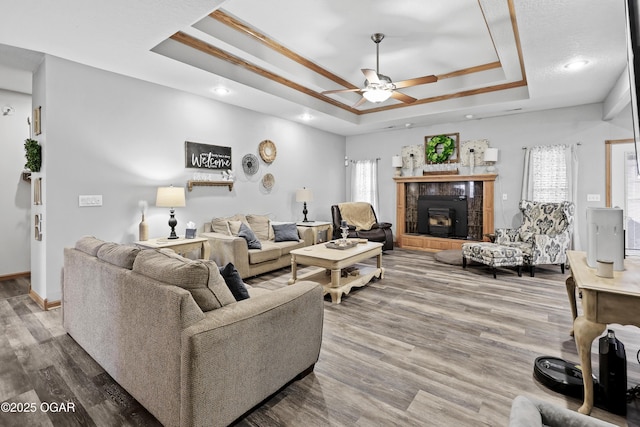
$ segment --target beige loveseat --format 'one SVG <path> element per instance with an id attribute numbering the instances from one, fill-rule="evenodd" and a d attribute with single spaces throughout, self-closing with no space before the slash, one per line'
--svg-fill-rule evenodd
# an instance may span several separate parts
<path id="1" fill-rule="evenodd" d="M 234 264 L 242 278 L 250 277 L 292 265 L 290 251 L 313 244 L 314 240 L 313 232 L 310 227 L 297 227 L 299 241 L 276 241 L 274 227 L 282 224 L 274 223 L 265 215 L 250 215 L 237 214 L 231 217 L 215 218 L 210 222 L 204 224 L 204 232 L 199 236 L 208 238 L 211 248 L 211 259 L 219 265 Z M 262 249 L 250 249 L 246 239 L 238 236 L 240 224 L 244 224 L 252 230 L 262 246 Z"/>
<path id="2" fill-rule="evenodd" d="M 311 282 L 303 282 L 273 291 L 249 288 L 250 298 L 236 302 L 215 264 L 210 261 L 184 259 L 169 250 L 139 249 L 86 237 L 78 241 L 74 248 L 64 248 L 63 301 L 63 327 L 111 376 L 165 426 L 224 426 L 232 422 L 292 380 L 311 371 L 318 358 L 322 339 L 323 303 L 321 286 Z"/>

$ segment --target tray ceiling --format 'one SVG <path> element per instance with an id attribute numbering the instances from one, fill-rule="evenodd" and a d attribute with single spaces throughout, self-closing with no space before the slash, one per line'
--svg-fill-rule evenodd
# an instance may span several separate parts
<path id="1" fill-rule="evenodd" d="M 577 2 L 542 0 L 397 0 L 393 2 L 378 0 L 273 0 L 268 2 L 245 0 L 172 2 L 167 0 L 132 3 L 118 0 L 87 7 L 80 0 L 46 3 L 34 9 L 15 1 L 0 18 L 0 43 L 53 55 L 300 122 L 302 113 L 312 116 L 309 125 L 345 135 L 396 127 L 462 120 L 466 114 L 479 118 L 604 101 L 626 68 L 624 0 L 588 0 Z M 386 34 L 379 47 L 379 71 L 396 82 L 436 74 L 438 82 L 400 89 L 417 100 L 409 105 L 392 98 L 380 104 L 366 102 L 354 108 L 360 97 L 359 93 L 321 94 L 328 90 L 363 88 L 365 79 L 360 69 L 376 69 L 376 46 L 370 37 L 374 33 Z M 563 66 L 574 59 L 587 59 L 587 71 L 575 74 Z M 230 90 L 226 97 L 210 92 L 221 85 Z M 29 31 L 19 24 L 19 16 L 29 17 Z"/>

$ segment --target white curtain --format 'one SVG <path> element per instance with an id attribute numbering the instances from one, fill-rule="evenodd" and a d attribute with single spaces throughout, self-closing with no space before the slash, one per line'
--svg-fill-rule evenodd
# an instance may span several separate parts
<path id="1" fill-rule="evenodd" d="M 575 144 L 563 145 L 536 146 L 526 150 L 524 165 L 522 193 L 521 199 L 542 202 L 554 202 L 569 201 L 577 204 L 577 188 L 578 166 L 577 148 Z M 573 248 L 579 247 L 578 215 L 574 215 Z"/>
<path id="2" fill-rule="evenodd" d="M 358 160 L 353 163 L 351 178 L 351 201 L 356 202 L 367 202 L 371 204 L 375 212 L 378 212 L 378 191 L 377 168 L 377 160 Z"/>

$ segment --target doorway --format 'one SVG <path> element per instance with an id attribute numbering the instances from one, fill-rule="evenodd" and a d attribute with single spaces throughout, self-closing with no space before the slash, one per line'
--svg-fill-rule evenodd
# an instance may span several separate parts
<path id="1" fill-rule="evenodd" d="M 629 255 L 640 255 L 640 177 L 637 171 L 635 146 L 632 138 L 622 140 L 611 140 L 605 141 L 606 152 L 605 156 L 606 162 L 606 207 L 619 207 L 623 209 L 625 232 L 625 252 Z"/>

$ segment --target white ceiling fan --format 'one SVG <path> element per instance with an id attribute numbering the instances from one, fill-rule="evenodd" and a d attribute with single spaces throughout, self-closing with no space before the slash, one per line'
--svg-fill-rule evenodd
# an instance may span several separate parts
<path id="1" fill-rule="evenodd" d="M 438 80 L 436 76 L 432 75 L 401 81 L 393 83 L 390 77 L 383 75 L 379 73 L 379 44 L 384 38 L 384 34 L 380 33 L 375 33 L 370 37 L 376 45 L 376 70 L 368 69 L 361 69 L 366 78 L 364 88 L 331 90 L 322 92 L 322 94 L 329 94 L 351 92 L 361 92 L 362 98 L 351 108 L 355 108 L 367 101 L 375 103 L 380 103 L 385 101 L 390 97 L 408 104 L 415 102 L 417 99 L 396 90 L 397 89 L 405 88 L 435 82 Z"/>

